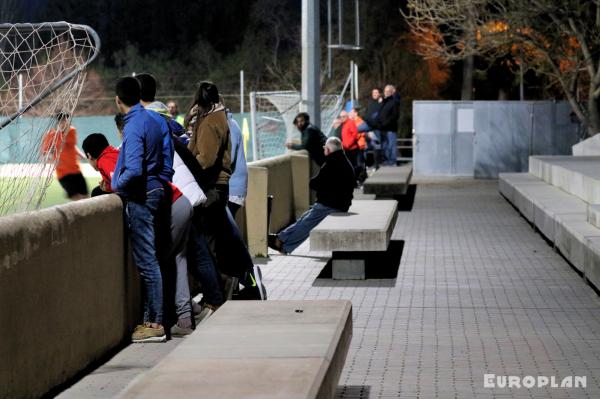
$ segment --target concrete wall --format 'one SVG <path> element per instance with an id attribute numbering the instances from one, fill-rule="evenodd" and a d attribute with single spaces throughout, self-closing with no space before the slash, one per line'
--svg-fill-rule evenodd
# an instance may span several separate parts
<path id="1" fill-rule="evenodd" d="M 273 195 L 270 226 L 270 232 L 276 232 L 293 222 L 299 216 L 310 207 L 310 191 L 309 187 L 310 171 L 310 161 L 306 151 L 301 151 L 249 163 L 248 167 L 249 175 L 248 193 L 245 210 L 245 228 L 246 237 L 250 253 L 254 256 L 267 256 L 267 195 Z"/>
<path id="2" fill-rule="evenodd" d="M 118 345 L 123 339 L 128 339 L 139 312 L 140 295 L 138 275 L 129 259 L 124 229 L 122 203 L 116 195 L 109 195 L 34 212 L 0 218 L 0 326 L 0 357 L 5 364 L 0 369 L 0 398 L 36 398 L 71 377 Z"/>

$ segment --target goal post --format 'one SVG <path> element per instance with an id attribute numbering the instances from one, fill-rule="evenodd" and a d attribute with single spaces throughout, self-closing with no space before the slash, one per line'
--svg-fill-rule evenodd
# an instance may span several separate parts
<path id="1" fill-rule="evenodd" d="M 56 126 L 56 115 L 61 112 L 72 116 L 78 101 L 85 79 L 85 69 L 98 56 L 100 49 L 100 40 L 96 32 L 88 26 L 63 22 L 46 22 L 42 23 L 0 23 L 0 215 L 39 208 L 49 185 L 61 150 L 60 146 L 63 140 L 57 139 L 51 145 L 55 146 L 52 156 L 43 150 L 42 144 L 45 140 L 45 133 Z"/>

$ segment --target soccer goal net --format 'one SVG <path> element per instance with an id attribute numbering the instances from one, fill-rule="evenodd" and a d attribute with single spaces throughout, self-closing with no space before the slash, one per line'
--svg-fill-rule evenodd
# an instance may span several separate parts
<path id="1" fill-rule="evenodd" d="M 64 139 L 59 134 L 53 135 L 50 144 L 45 137 L 47 132 L 57 126 L 57 113 L 65 113 L 72 116 L 85 79 L 85 68 L 99 53 L 100 41 L 96 33 L 89 26 L 71 24 L 62 22 L 32 24 L 0 24 L 0 215 L 21 211 L 38 209 L 51 181 Z M 52 151 L 41 151 L 44 140 L 46 146 L 52 147 Z"/>
<path id="2" fill-rule="evenodd" d="M 286 150 L 285 143 L 289 141 L 300 141 L 300 134 L 293 125 L 294 117 L 300 112 L 301 98 L 301 93 L 297 91 L 274 91 L 270 92 L 250 92 L 251 119 L 253 140 L 253 159 L 257 160 L 283 154 Z M 348 84 L 346 84 L 340 94 L 327 94 L 321 95 L 321 129 L 325 135 L 329 135 L 336 117 L 342 109 L 344 97 Z"/>

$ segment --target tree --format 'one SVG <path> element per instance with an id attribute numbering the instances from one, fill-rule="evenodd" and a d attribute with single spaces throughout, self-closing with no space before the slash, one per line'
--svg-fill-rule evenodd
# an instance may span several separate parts
<path id="1" fill-rule="evenodd" d="M 429 43 L 430 48 L 447 55 L 447 59 L 473 54 L 495 58 L 510 55 L 537 73 L 547 77 L 550 83 L 558 87 L 571 106 L 573 112 L 591 135 L 600 132 L 600 114 L 597 109 L 600 96 L 600 0 L 477 0 L 472 2 L 477 10 L 477 18 L 459 17 L 466 10 L 458 4 L 465 0 L 454 0 L 445 11 L 431 5 L 439 5 L 437 0 L 409 0 L 409 13 L 405 15 L 413 31 L 422 33 L 431 28 L 440 32 L 435 43 Z M 470 32 L 466 37 L 457 33 Z"/>
<path id="2" fill-rule="evenodd" d="M 418 52 L 426 58 L 436 58 L 444 60 L 450 63 L 458 61 L 463 61 L 463 78 L 461 94 L 461 100 L 471 100 L 473 91 L 474 56 L 479 54 L 475 45 L 477 41 L 478 27 L 487 22 L 488 16 L 486 12 L 489 0 L 409 0 L 406 11 L 400 9 L 414 35 L 420 39 L 421 45 Z"/>

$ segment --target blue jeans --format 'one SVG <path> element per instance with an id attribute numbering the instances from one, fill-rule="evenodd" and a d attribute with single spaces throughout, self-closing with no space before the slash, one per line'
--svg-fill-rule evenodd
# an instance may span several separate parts
<path id="1" fill-rule="evenodd" d="M 389 131 L 385 132 L 382 132 L 386 139 L 384 146 L 384 164 L 389 165 L 396 166 L 397 156 L 397 133 L 393 131 Z"/>
<path id="2" fill-rule="evenodd" d="M 315 227 L 327 216 L 332 213 L 340 211 L 316 202 L 311 208 L 304 213 L 296 222 L 278 233 L 278 237 L 283 243 L 282 248 L 285 253 L 290 253 L 294 250 L 308 238 L 311 230 Z"/>
<path id="3" fill-rule="evenodd" d="M 155 224 L 160 204 L 164 195 L 163 189 L 156 189 L 147 193 L 145 203 L 140 203 L 127 200 L 126 209 L 133 253 L 133 259 L 142 278 L 145 290 L 144 311 L 144 322 L 162 324 L 163 298 L 162 276 L 156 252 L 155 233 Z"/>
<path id="4" fill-rule="evenodd" d="M 220 283 L 220 278 L 216 268 L 214 259 L 208 247 L 207 241 L 203 235 L 199 233 L 197 227 L 192 224 L 190 231 L 190 235 L 188 243 L 188 271 L 201 283 L 204 302 L 216 306 L 220 306 L 224 301 Z"/>

